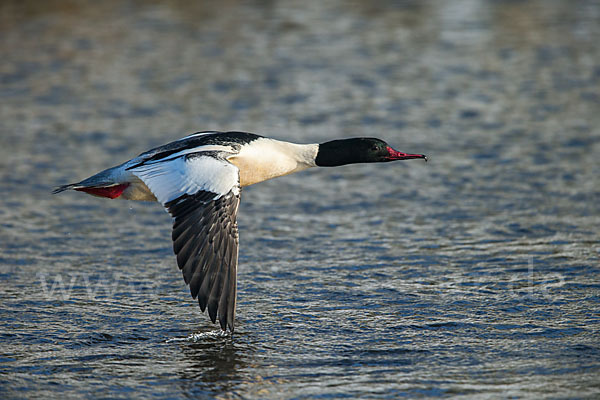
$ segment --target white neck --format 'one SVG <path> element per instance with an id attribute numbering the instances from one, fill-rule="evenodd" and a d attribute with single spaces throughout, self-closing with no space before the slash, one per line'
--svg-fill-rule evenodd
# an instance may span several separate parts
<path id="1" fill-rule="evenodd" d="M 297 144 L 279 141 L 267 138 L 260 138 L 242 147 L 239 153 L 228 158 L 228 161 L 237 166 L 240 171 L 240 182 L 241 186 L 246 186 L 266 180 L 304 170 L 308 168 L 316 166 L 315 161 L 318 150 L 318 144 Z"/>

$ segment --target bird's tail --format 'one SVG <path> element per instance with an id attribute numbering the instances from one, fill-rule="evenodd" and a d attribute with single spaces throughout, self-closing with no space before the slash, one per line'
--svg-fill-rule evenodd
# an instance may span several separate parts
<path id="1" fill-rule="evenodd" d="M 95 196 L 111 198 L 118 198 L 129 185 L 129 182 L 119 182 L 118 178 L 115 176 L 120 166 L 117 167 L 109 168 L 80 182 L 59 186 L 52 191 L 53 195 L 64 191 L 71 190 L 81 191 Z"/>
<path id="2" fill-rule="evenodd" d="M 81 187 L 80 185 L 73 183 L 75 184 L 70 184 L 58 186 L 56 187 L 52 190 L 52 194 L 55 194 L 60 193 L 67 190 L 74 190 Z"/>

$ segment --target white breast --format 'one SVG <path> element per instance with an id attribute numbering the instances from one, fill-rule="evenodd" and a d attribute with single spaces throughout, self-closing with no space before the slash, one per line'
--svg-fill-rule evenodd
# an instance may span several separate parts
<path id="1" fill-rule="evenodd" d="M 266 180 L 300 171 L 312 167 L 317 166 L 314 161 L 318 151 L 318 144 L 297 144 L 279 141 L 267 138 L 260 138 L 242 147 L 239 153 L 228 158 L 227 160 L 239 168 L 241 186 L 246 186 L 261 182 Z"/>

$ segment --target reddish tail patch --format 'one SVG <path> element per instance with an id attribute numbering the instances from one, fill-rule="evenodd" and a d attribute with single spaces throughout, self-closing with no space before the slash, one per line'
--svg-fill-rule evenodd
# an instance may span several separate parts
<path id="1" fill-rule="evenodd" d="M 96 196 L 100 197 L 104 197 L 112 199 L 118 198 L 124 191 L 129 185 L 129 182 L 124 184 L 119 184 L 111 186 L 105 187 L 89 187 L 77 188 L 74 190 L 80 191 Z"/>

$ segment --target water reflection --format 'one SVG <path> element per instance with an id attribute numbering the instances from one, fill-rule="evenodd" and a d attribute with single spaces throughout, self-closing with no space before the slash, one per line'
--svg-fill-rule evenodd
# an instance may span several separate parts
<path id="1" fill-rule="evenodd" d="M 181 351 L 184 357 L 178 374 L 180 378 L 179 383 L 183 393 L 194 397 L 202 393 L 220 394 L 233 393 L 241 386 L 249 386 L 256 378 L 251 376 L 252 366 L 256 348 L 247 342 L 247 337 L 242 334 L 236 333 L 234 337 L 219 335 L 205 335 L 211 331 L 204 334 L 196 334 L 194 338 L 179 345 Z"/>

